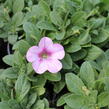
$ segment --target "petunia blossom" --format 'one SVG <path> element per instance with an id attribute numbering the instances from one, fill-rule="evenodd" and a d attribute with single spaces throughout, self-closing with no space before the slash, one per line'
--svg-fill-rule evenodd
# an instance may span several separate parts
<path id="1" fill-rule="evenodd" d="M 32 63 L 32 66 L 36 73 L 41 74 L 42 74 L 46 71 L 48 71 L 52 73 L 56 73 L 60 71 L 62 68 L 62 63 L 59 61 L 64 58 L 65 54 L 65 52 L 63 46 L 60 44 L 53 44 L 52 40 L 51 39 L 47 37 L 43 37 L 40 41 L 38 46 L 33 46 L 30 48 L 29 49 L 27 52 L 26 57 L 28 61 Z"/>

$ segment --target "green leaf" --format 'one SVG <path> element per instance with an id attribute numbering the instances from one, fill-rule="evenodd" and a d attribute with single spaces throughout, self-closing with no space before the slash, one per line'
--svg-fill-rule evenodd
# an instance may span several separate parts
<path id="1" fill-rule="evenodd" d="M 5 69 L 0 76 L 1 79 L 6 79 L 7 78 L 12 79 L 16 79 L 17 78 L 17 74 L 12 67 Z"/>
<path id="2" fill-rule="evenodd" d="M 59 32 L 58 31 L 54 34 L 56 39 L 59 40 L 65 39 L 64 38 L 65 34 L 65 30 L 63 30 Z"/>
<path id="3" fill-rule="evenodd" d="M 16 50 L 14 53 L 14 59 L 13 57 L 15 65 L 22 66 L 24 64 L 24 60 L 20 52 Z"/>
<path id="4" fill-rule="evenodd" d="M 34 93 L 32 93 L 29 97 L 29 101 L 26 107 L 28 108 L 26 109 L 30 109 L 30 108 L 35 102 L 37 98 L 37 95 L 35 91 Z"/>
<path id="5" fill-rule="evenodd" d="M 88 100 L 86 101 L 90 102 L 85 104 L 89 104 L 90 107 L 90 104 L 96 104 L 97 103 L 97 99 L 98 91 L 97 90 L 94 90 L 90 91 L 89 97 L 88 95 L 87 98 Z"/>
<path id="6" fill-rule="evenodd" d="M 41 29 L 49 30 L 56 31 L 56 29 L 50 22 L 46 21 L 40 21 L 37 23 L 37 27 Z"/>
<path id="7" fill-rule="evenodd" d="M 90 19 L 89 23 L 90 21 L 89 25 L 91 25 L 93 29 L 100 28 L 98 27 L 103 27 L 103 26 L 105 23 L 106 19 L 103 17 L 99 18 L 94 18 Z"/>
<path id="8" fill-rule="evenodd" d="M 107 49 L 105 53 L 107 59 L 109 60 L 109 49 Z"/>
<path id="9" fill-rule="evenodd" d="M 26 38 L 28 42 L 32 45 L 34 45 L 39 42 L 39 41 L 41 37 L 40 31 L 38 30 L 37 26 L 29 22 L 25 22 L 23 26 L 23 28 L 26 33 Z"/>
<path id="10" fill-rule="evenodd" d="M 94 45 L 91 46 L 93 47 L 88 48 L 87 51 L 88 53 L 85 59 L 86 60 L 96 60 L 103 52 L 100 48 Z"/>
<path id="11" fill-rule="evenodd" d="M 86 83 L 89 88 L 92 87 L 95 80 L 95 74 L 94 70 L 91 65 L 88 61 L 87 61 L 83 63 L 80 69 L 80 73 L 79 74 L 81 79 Z"/>
<path id="12" fill-rule="evenodd" d="M 84 49 L 82 49 L 77 52 L 71 54 L 71 55 L 73 61 L 78 61 L 84 58 L 85 58 L 86 54 L 87 56 L 87 51 Z"/>
<path id="13" fill-rule="evenodd" d="M 89 0 L 94 6 L 100 3 L 102 1 L 100 0 Z"/>
<path id="14" fill-rule="evenodd" d="M 46 82 L 46 78 L 45 80 L 44 75 L 37 75 L 37 79 L 36 77 L 37 81 L 35 84 L 37 87 L 42 86 L 42 88 L 45 84 Z"/>
<path id="15" fill-rule="evenodd" d="M 65 78 L 68 90 L 71 92 L 75 93 L 76 94 L 83 95 L 84 94 L 82 88 L 83 86 L 84 88 L 84 84 L 80 78 L 76 75 L 72 73 L 67 73 L 65 76 Z"/>
<path id="16" fill-rule="evenodd" d="M 70 93 L 67 93 L 63 95 L 58 99 L 57 104 L 57 106 L 61 106 L 65 104 L 65 96 L 66 98 L 69 94 L 70 96 Z"/>
<path id="17" fill-rule="evenodd" d="M 64 0 L 58 1 L 59 0 L 55 0 L 53 3 L 53 8 L 54 10 L 58 10 L 63 12 L 67 12 L 68 10 L 68 8 L 66 6 L 68 1 Z M 69 6 L 70 6 L 70 5 L 69 4 Z"/>
<path id="18" fill-rule="evenodd" d="M 50 8 L 46 1 L 42 0 L 40 0 L 38 6 L 39 4 L 40 10 L 44 11 L 43 12 L 43 15 L 48 15 L 50 12 Z"/>
<path id="19" fill-rule="evenodd" d="M 61 80 L 61 81 L 54 83 L 54 88 L 53 89 L 55 93 L 59 93 L 64 87 L 65 85 L 65 81 Z"/>
<path id="20" fill-rule="evenodd" d="M 109 2 L 108 0 L 101 0 L 102 2 L 108 4 Z"/>
<path id="21" fill-rule="evenodd" d="M 5 102 L 0 102 L 0 109 L 11 109 L 8 104 L 8 103 L 4 101 Z"/>
<path id="22" fill-rule="evenodd" d="M 73 53 L 79 51 L 81 48 L 82 47 L 78 44 L 71 44 L 70 46 L 66 47 L 66 51 L 70 53 Z"/>
<path id="23" fill-rule="evenodd" d="M 63 69 L 71 69 L 72 67 L 72 60 L 70 55 L 66 53 L 66 54 L 63 60 L 62 59 Z"/>
<path id="24" fill-rule="evenodd" d="M 28 95 L 24 97 L 20 103 L 20 104 L 23 109 L 27 106 L 28 100 Z"/>
<path id="25" fill-rule="evenodd" d="M 12 22 L 11 22 L 14 27 L 14 28 L 21 25 L 23 21 L 23 13 L 21 12 L 17 12 L 12 18 Z"/>
<path id="26" fill-rule="evenodd" d="M 29 43 L 28 42 L 24 40 L 19 40 L 21 41 L 16 42 L 13 47 L 13 50 L 19 50 L 19 52 L 23 55 L 24 55 L 28 52 L 27 51 L 30 47 Z"/>
<path id="27" fill-rule="evenodd" d="M 35 31 L 37 32 L 38 31 L 35 25 L 29 22 L 25 22 L 23 26 L 24 31 L 27 33 L 31 33 L 32 34 L 33 33 L 34 35 Z"/>
<path id="28" fill-rule="evenodd" d="M 105 77 L 104 83 L 105 85 L 105 90 L 108 91 L 109 91 L 109 77 Z"/>
<path id="29" fill-rule="evenodd" d="M 9 43 L 13 45 L 14 44 L 16 43 L 18 36 L 19 35 L 9 35 L 8 38 Z"/>
<path id="30" fill-rule="evenodd" d="M 30 13 L 28 13 L 26 21 L 29 17 L 30 18 L 33 17 L 37 19 L 41 19 L 40 20 L 44 18 L 45 17 L 49 18 L 48 17 L 50 12 L 49 5 L 45 2 L 47 1 L 41 0 L 40 0 L 38 5 L 34 5 L 33 4 L 32 9 Z"/>
<path id="31" fill-rule="evenodd" d="M 90 94 L 87 96 L 85 96 L 85 100 L 84 105 L 81 109 L 95 109 L 95 105 L 97 108 L 97 97 L 98 91 L 96 90 L 90 90 Z"/>
<path id="32" fill-rule="evenodd" d="M 15 88 L 16 96 L 17 100 L 21 102 L 24 97 L 26 96 L 30 89 L 30 84 L 25 75 L 24 74 L 20 74 L 15 84 Z"/>
<path id="33" fill-rule="evenodd" d="M 21 109 L 21 107 L 19 103 L 15 100 L 14 99 L 10 99 L 8 102 L 10 108 L 13 109 Z"/>
<path id="34" fill-rule="evenodd" d="M 61 74 L 59 72 L 55 74 L 49 73 L 51 72 L 46 72 L 44 75 L 45 79 L 52 81 L 60 81 L 61 79 Z"/>
<path id="35" fill-rule="evenodd" d="M 109 105 L 109 93 L 107 92 L 103 92 L 99 95 L 98 96 L 98 106 L 100 107 L 104 107 Z"/>
<path id="36" fill-rule="evenodd" d="M 8 37 L 8 34 L 6 33 L 1 33 L 0 36 L 0 38 L 4 38 L 3 39 Z"/>
<path id="37" fill-rule="evenodd" d="M 33 70 L 32 63 L 28 63 L 27 66 L 27 74 L 31 74 Z"/>
<path id="38" fill-rule="evenodd" d="M 92 38 L 92 42 L 96 44 L 101 43 L 105 41 L 109 38 L 109 31 L 108 33 L 109 30 L 103 29 L 101 29 L 99 34 L 96 36 Z"/>
<path id="39" fill-rule="evenodd" d="M 49 107 L 49 101 L 45 98 L 43 100 L 45 105 L 45 109 L 46 107 L 48 109 Z"/>
<path id="40" fill-rule="evenodd" d="M 103 69 L 102 67 L 102 71 L 106 76 L 109 75 L 109 60 L 108 62 L 107 60 L 103 62 L 102 65 Z"/>
<path id="41" fill-rule="evenodd" d="M 37 88 L 36 86 L 36 91 L 38 95 L 39 96 L 43 95 L 45 92 L 45 88 L 42 86 L 38 86 Z"/>
<path id="42" fill-rule="evenodd" d="M 66 106 L 65 104 L 64 109 L 73 109 L 67 105 Z"/>
<path id="43" fill-rule="evenodd" d="M 6 0 L 6 2 L 5 2 L 8 7 L 10 8 L 8 9 L 12 9 L 13 1 L 14 0 Z"/>
<path id="44" fill-rule="evenodd" d="M 38 100 L 36 104 L 35 102 L 35 104 L 32 108 L 32 109 L 36 109 L 37 106 L 37 109 L 46 109 L 44 108 L 45 106 L 44 101 L 42 100 Z"/>
<path id="45" fill-rule="evenodd" d="M 86 104 L 84 105 L 83 105 L 81 109 L 95 109 L 95 106 L 89 106 Z M 96 108 L 98 108 L 97 105 Z M 91 105 L 91 104 L 90 103 L 90 105 Z"/>
<path id="46" fill-rule="evenodd" d="M 0 82 L 0 98 L 2 101 L 6 101 L 10 99 L 10 93 L 11 91 L 9 87 L 8 87 L 6 83 L 2 82 Z"/>
<path id="47" fill-rule="evenodd" d="M 92 11 L 93 7 L 93 4 L 88 0 L 84 0 L 83 8 L 87 13 L 88 11 L 88 13 Z M 93 15 L 93 14 L 92 13 L 92 15 Z"/>
<path id="48" fill-rule="evenodd" d="M 16 13 L 22 11 L 24 7 L 24 0 L 14 0 L 13 7 L 13 12 Z"/>
<path id="49" fill-rule="evenodd" d="M 1 20 L 0 24 L 0 28 L 1 28 L 5 25 L 4 24 Z"/>
<path id="50" fill-rule="evenodd" d="M 95 69 L 99 71 L 101 71 L 101 66 L 100 66 L 94 61 L 90 61 L 91 66 Z"/>
<path id="51" fill-rule="evenodd" d="M 0 76 L 4 70 L 5 69 L 0 69 Z"/>
<path id="52" fill-rule="evenodd" d="M 14 61 L 14 55 L 10 54 L 12 55 L 7 55 L 3 57 L 3 61 L 8 65 L 13 66 L 14 64 L 15 59 Z"/>
<path id="53" fill-rule="evenodd" d="M 72 69 L 71 70 L 76 73 L 78 73 L 80 68 L 79 67 L 78 65 L 73 62 Z"/>
<path id="54" fill-rule="evenodd" d="M 89 29 L 88 29 L 85 31 L 79 36 L 78 40 L 81 46 L 82 45 L 89 43 L 91 40 L 90 34 L 89 33 Z"/>
<path id="55" fill-rule="evenodd" d="M 71 94 L 69 96 L 65 97 L 65 101 L 68 106 L 75 109 L 79 109 L 83 106 L 85 98 L 84 96 Z"/>
<path id="56" fill-rule="evenodd" d="M 85 26 L 86 22 L 85 16 L 86 18 L 86 13 L 83 11 L 78 11 L 74 13 L 71 19 L 71 20 L 73 24 L 73 25 L 80 26 L 80 27 Z"/>
<path id="57" fill-rule="evenodd" d="M 102 54 L 96 59 L 96 61 L 100 68 L 101 66 L 102 68 L 103 62 L 104 64 L 107 60 L 107 59 L 104 52 L 102 50 Z"/>
<path id="58" fill-rule="evenodd" d="M 50 18 L 53 24 L 55 24 L 57 26 L 61 26 L 63 23 L 63 21 L 59 13 L 55 11 L 52 11 L 50 14 Z"/>

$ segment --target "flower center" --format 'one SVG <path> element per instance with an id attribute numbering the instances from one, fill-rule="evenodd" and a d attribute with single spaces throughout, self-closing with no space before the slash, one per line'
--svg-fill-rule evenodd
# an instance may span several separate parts
<path id="1" fill-rule="evenodd" d="M 45 53 L 44 53 L 40 56 L 43 58 L 47 58 L 49 56 Z"/>

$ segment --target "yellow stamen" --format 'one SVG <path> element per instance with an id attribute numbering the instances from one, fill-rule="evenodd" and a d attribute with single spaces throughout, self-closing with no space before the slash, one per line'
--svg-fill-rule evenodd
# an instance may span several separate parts
<path id="1" fill-rule="evenodd" d="M 47 54 L 43 53 L 45 54 L 42 54 L 42 58 L 47 58 L 48 57 Z"/>

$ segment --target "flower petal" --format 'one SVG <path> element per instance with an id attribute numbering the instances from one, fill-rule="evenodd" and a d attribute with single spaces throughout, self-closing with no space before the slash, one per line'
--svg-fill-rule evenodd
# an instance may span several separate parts
<path id="1" fill-rule="evenodd" d="M 60 59 L 60 60 L 64 58 L 65 54 L 65 52 L 63 46 L 59 44 L 53 44 L 52 55 L 51 57 L 54 59 Z"/>
<path id="2" fill-rule="evenodd" d="M 38 53 L 42 52 L 40 51 L 42 50 L 37 47 L 37 46 L 33 46 L 30 48 L 29 49 L 27 52 L 26 57 L 29 62 L 34 62 L 35 60 L 39 60 Z"/>
<path id="3" fill-rule="evenodd" d="M 51 39 L 47 37 L 44 37 L 40 40 L 39 45 L 40 48 L 45 48 L 45 49 L 53 45 L 53 43 Z"/>
<path id="4" fill-rule="evenodd" d="M 38 60 L 32 63 L 33 69 L 34 69 L 36 73 L 41 74 L 43 74 L 47 69 L 47 67 L 46 60 L 40 60 L 38 61 Z"/>
<path id="5" fill-rule="evenodd" d="M 58 60 L 49 59 L 47 62 L 47 67 L 48 71 L 52 73 L 56 73 L 60 71 L 62 69 L 62 65 L 60 61 Z"/>

